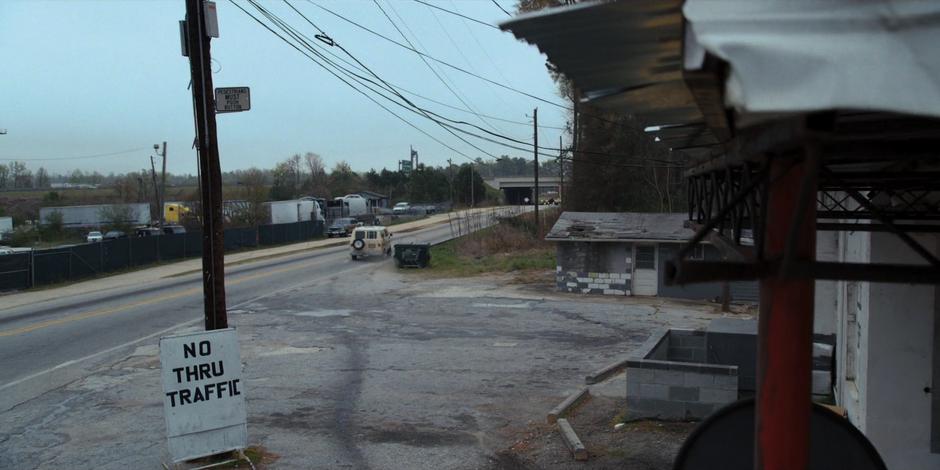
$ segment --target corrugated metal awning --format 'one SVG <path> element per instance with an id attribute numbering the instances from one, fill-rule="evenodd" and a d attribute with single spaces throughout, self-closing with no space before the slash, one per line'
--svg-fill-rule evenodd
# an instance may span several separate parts
<path id="1" fill-rule="evenodd" d="M 661 144 L 670 148 L 681 150 L 693 157 L 710 153 L 709 147 L 727 139 L 726 124 L 713 122 L 716 116 L 723 122 L 724 112 L 719 101 L 703 113 L 695 87 L 690 88 L 687 74 L 683 74 L 683 55 L 684 23 L 681 0 L 596 2 L 545 10 L 520 16 L 502 24 L 501 28 L 538 47 L 558 69 L 573 82 L 587 104 L 634 115 L 646 125 L 651 138 L 658 137 Z"/>

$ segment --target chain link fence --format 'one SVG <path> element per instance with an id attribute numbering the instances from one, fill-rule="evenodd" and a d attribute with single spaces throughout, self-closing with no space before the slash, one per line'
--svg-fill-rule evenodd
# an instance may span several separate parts
<path id="1" fill-rule="evenodd" d="M 106 240 L 100 242 L 0 255 L 0 291 L 11 291 L 64 282 L 79 280 L 161 262 L 173 261 L 202 256 L 202 234 L 198 231 L 188 233 Z M 305 241 L 323 236 L 324 226 L 322 222 L 304 221 L 304 222 L 226 229 L 224 235 L 224 248 L 226 252 L 261 246 L 268 246 Z"/>

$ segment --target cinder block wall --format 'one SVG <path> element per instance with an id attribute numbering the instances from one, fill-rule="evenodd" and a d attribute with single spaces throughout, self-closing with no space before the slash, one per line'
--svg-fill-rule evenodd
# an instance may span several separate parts
<path id="1" fill-rule="evenodd" d="M 632 257 L 618 256 L 616 252 L 627 252 L 628 244 L 574 242 L 558 242 L 556 249 L 556 287 L 559 291 L 592 294 L 615 295 L 631 295 L 631 285 Z M 617 267 L 616 271 L 610 268 Z"/>
<path id="2" fill-rule="evenodd" d="M 723 406 L 738 399 L 738 366 L 705 364 L 705 332 L 688 330 L 670 330 L 637 359 L 628 361 L 626 370 L 627 394 L 627 415 L 630 419 L 647 418 L 670 419 L 701 419 Z"/>

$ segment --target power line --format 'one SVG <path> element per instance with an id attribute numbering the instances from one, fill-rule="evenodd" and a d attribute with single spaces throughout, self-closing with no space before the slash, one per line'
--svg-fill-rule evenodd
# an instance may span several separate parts
<path id="1" fill-rule="evenodd" d="M 421 52 L 407 45 L 390 38 L 343 16 L 310 0 L 306 0 L 311 4 L 353 25 L 387 41 L 441 64 L 484 81 L 488 82 L 503 88 L 526 96 L 531 98 L 563 109 L 570 110 L 568 106 L 543 98 L 482 76 L 450 63 Z"/>
<path id="2" fill-rule="evenodd" d="M 494 158 L 494 155 L 473 144 L 455 133 L 440 122 L 430 117 L 424 109 L 419 107 L 399 93 L 368 67 L 331 38 L 324 33 L 322 38 L 318 36 L 319 41 L 327 40 L 330 44 L 339 48 L 369 73 L 384 83 L 387 90 L 393 93 L 406 102 L 413 108 L 421 111 L 423 116 L 434 122 L 466 144 L 483 153 Z M 308 50 L 335 67 L 346 72 L 347 76 L 351 75 L 368 81 L 376 85 L 382 87 L 373 81 L 352 72 L 336 64 L 314 50 L 310 45 L 307 37 L 278 17 L 257 4 L 254 0 L 249 0 L 250 3 L 270 20 L 276 24 L 284 31 L 306 46 Z M 315 63 L 326 70 L 357 91 L 378 104 L 374 99 L 363 92 L 314 59 L 308 56 Z M 302 13 L 291 5 L 288 0 L 283 0 L 298 14 L 319 31 L 324 32 Z M 374 92 L 400 106 L 401 104 L 370 88 Z M 454 151 L 472 161 L 474 159 L 456 150 Z M 435 140 L 451 149 L 455 150 L 436 139 Z M 308 41 L 304 41 L 297 37 L 302 37 Z M 404 121 L 413 127 L 418 128 L 406 121 Z M 400 119 L 405 120 L 393 112 Z M 425 135 L 431 136 L 422 130 Z M 389 112 L 391 111 L 380 105 Z"/>
<path id="3" fill-rule="evenodd" d="M 406 124 L 420 132 L 446 148 L 473 161 L 471 157 L 445 143 L 397 114 L 383 105 L 367 94 L 358 89 L 331 71 L 326 70 L 374 103 Z M 315 62 L 317 61 L 305 53 L 298 47 L 272 29 L 259 19 L 243 8 L 232 0 L 230 2 L 277 37 L 311 60 Z M 256 8 L 260 7 L 249 0 L 249 1 Z"/>
<path id="4" fill-rule="evenodd" d="M 471 76 L 536 100 L 568 111 L 572 111 L 573 107 L 543 98 L 477 74 L 455 65 L 419 51 L 347 18 L 323 6 L 316 3 L 312 0 L 307 0 L 308 2 L 334 16 L 387 41 L 441 64 Z M 587 113 L 582 111 L 578 114 L 585 117 L 590 117 L 607 123 L 620 125 L 621 123 L 604 117 Z"/>
<path id="5" fill-rule="evenodd" d="M 285 32 L 323 60 L 347 74 L 374 93 L 409 111 L 431 120 L 468 145 L 493 158 L 497 157 L 455 134 L 455 131 L 508 148 L 528 152 L 533 144 L 489 131 L 473 124 L 449 118 L 420 107 L 405 98 L 374 72 L 334 40 L 325 35 L 316 37 L 322 42 L 338 47 L 383 84 L 380 84 L 368 78 L 357 74 L 335 63 L 312 48 L 310 39 L 282 20 L 259 5 L 253 0 L 248 0 L 253 6 Z M 239 6 L 239 8 L 281 39 L 299 51 L 309 59 L 336 77 L 386 110 L 426 135 L 431 136 L 378 103 L 371 97 L 304 52 L 296 45 L 286 39 Z M 495 137 L 528 146 L 520 147 L 474 133 L 431 117 L 432 115 L 453 123 L 471 126 Z M 655 165 L 602 163 L 581 158 L 577 161 L 604 166 L 615 166 L 635 168 L 668 167 Z M 408 105 L 408 107 L 371 87 L 362 81 L 366 81 L 386 91 L 392 92 Z M 293 9 L 319 31 L 324 31 L 285 0 Z M 540 152 L 541 155 L 557 159 L 557 154 Z M 613 155 L 598 152 L 592 152 L 609 158 Z M 558 152 L 562 149 L 538 148 Z M 669 162 L 665 162 L 670 167 L 679 167 Z M 466 158 L 473 160 L 468 155 L 457 152 Z M 657 161 L 652 159 L 641 159 L 646 162 Z M 435 139 L 439 143 L 453 150 L 454 149 Z M 623 156 L 629 158 L 638 158 L 631 156 Z M 593 153 L 583 151 L 580 153 Z"/>
<path id="6" fill-rule="evenodd" d="M 505 9 L 495 0 L 491 0 L 494 5 L 495 5 L 508 16 L 512 17 L 513 15 Z"/>
<path id="7" fill-rule="evenodd" d="M 499 30 L 497 26 L 462 14 L 454 11 L 449 10 L 439 6 L 431 4 L 421 0 L 413 0 L 416 2 L 448 13 L 474 22 L 494 29 Z"/>
<path id="8" fill-rule="evenodd" d="M 488 119 L 529 127 L 531 127 L 532 123 L 514 120 L 492 115 L 481 113 L 476 113 L 470 110 L 434 99 L 403 87 L 403 86 L 384 80 L 383 82 L 399 91 L 451 109 L 470 114 L 477 114 Z M 360 65 L 351 63 L 346 59 L 333 52 L 330 48 L 320 43 L 323 41 L 316 41 L 315 44 L 333 57 L 351 67 L 365 73 L 369 73 Z M 325 33 L 323 30 L 309 20 L 309 18 L 297 10 L 292 4 L 285 2 L 310 24 L 324 35 Z M 558 126 L 544 125 L 540 124 L 538 127 L 544 129 L 563 130 L 567 130 L 567 127 Z"/>
<path id="9" fill-rule="evenodd" d="M 70 160 L 94 158 L 114 156 L 126 154 L 149 149 L 147 146 L 138 148 L 106 153 L 86 155 L 66 157 L 28 157 L 24 158 L 4 157 L 0 157 L 0 161 L 49 161 Z"/>
<path id="10" fill-rule="evenodd" d="M 463 104 L 470 110 L 485 124 L 496 130 L 496 128 L 479 116 L 475 109 L 468 104 L 457 92 L 431 65 L 424 57 L 419 55 L 422 61 L 428 68 L 449 91 Z M 373 2 L 402 37 L 413 49 L 417 49 L 414 45 L 387 13 L 383 7 L 378 2 L 378 0 L 373 0 Z M 407 25 L 391 4 L 389 4 L 395 14 L 402 23 L 405 28 L 407 28 L 419 43 L 420 46 L 420 41 Z M 425 49 L 422 44 L 421 49 Z"/>
<path id="11" fill-rule="evenodd" d="M 465 20 L 460 19 L 460 22 L 467 31 L 470 36 L 478 46 L 479 50 L 488 60 L 499 77 L 506 83 L 512 86 L 516 86 L 513 82 L 503 74 L 502 70 L 496 63 L 487 51 L 487 50 L 478 39 L 476 35 L 469 26 Z M 454 9 L 457 10 L 457 5 L 451 0 L 450 2 Z"/>
<path id="12" fill-rule="evenodd" d="M 433 9 L 429 9 L 429 11 L 440 28 L 454 48 L 460 55 L 469 68 L 475 72 L 479 73 L 467 56 L 464 53 L 458 43 L 454 40 Z M 512 108 L 499 94 L 494 91 L 491 84 L 486 84 L 493 96 L 499 101 L 508 109 Z M 465 21 L 461 19 L 460 20 L 469 31 L 469 29 Z M 502 78 L 505 80 L 498 68 L 495 68 Z M 482 45 L 480 45 L 481 51 L 486 52 L 482 50 Z"/>
<path id="13" fill-rule="evenodd" d="M 370 69 L 333 39 L 326 36 L 331 44 L 339 48 L 373 76 L 383 83 L 379 84 L 370 79 L 357 74 L 321 56 L 326 61 L 349 76 L 356 77 L 360 83 L 394 104 L 414 113 L 431 120 L 444 127 L 490 142 L 509 148 L 528 152 L 530 149 L 510 145 L 473 133 L 452 125 L 441 122 L 427 115 L 430 114 L 449 122 L 473 127 L 492 136 L 522 145 L 531 146 L 531 143 L 489 131 L 471 123 L 450 118 L 418 106 L 397 93 L 387 81 Z M 584 154 L 601 156 L 609 158 L 627 158 L 650 162 L 662 163 L 671 167 L 680 167 L 672 162 L 663 160 L 643 158 L 627 155 L 581 150 L 580 153 Z M 388 97 L 366 84 L 363 80 L 384 89 L 393 92 L 410 106 L 406 106 Z M 298 11 L 300 15 L 319 31 L 323 31 L 307 17 Z M 559 152 L 564 149 L 559 149 L 541 146 L 538 148 L 554 152 Z M 539 153 L 547 157 L 556 158 L 555 154 Z M 294 30 L 295 33 L 309 40 L 306 36 Z M 348 62 L 336 57 L 349 65 L 355 67 Z M 283 20 L 279 22 L 286 24 Z"/>

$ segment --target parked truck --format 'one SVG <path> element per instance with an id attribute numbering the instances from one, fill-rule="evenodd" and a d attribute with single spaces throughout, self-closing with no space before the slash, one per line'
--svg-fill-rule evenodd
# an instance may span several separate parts
<path id="1" fill-rule="evenodd" d="M 268 206 L 270 215 L 268 223 L 273 224 L 294 223 L 294 222 L 323 220 L 323 214 L 316 200 L 309 198 L 281 201 L 273 201 L 264 204 Z"/>
<path id="2" fill-rule="evenodd" d="M 181 221 L 191 210 L 187 204 L 179 202 L 166 202 L 164 205 L 164 219 L 167 224 L 179 224 Z"/>
<path id="3" fill-rule="evenodd" d="M 353 217 L 367 214 L 369 212 L 367 206 L 367 201 L 363 196 L 356 194 L 351 194 L 335 199 L 344 201 L 343 202 L 347 213 L 344 215 Z"/>

